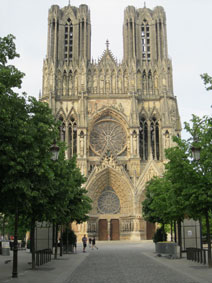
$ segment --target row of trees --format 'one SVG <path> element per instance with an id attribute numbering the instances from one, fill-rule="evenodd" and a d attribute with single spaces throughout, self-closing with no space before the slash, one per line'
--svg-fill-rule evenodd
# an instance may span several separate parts
<path id="1" fill-rule="evenodd" d="M 34 238 L 33 240 L 35 226 L 36 222 L 48 221 L 57 224 L 66 224 L 76 220 L 79 223 L 87 219 L 87 214 L 91 208 L 91 199 L 86 195 L 86 191 L 81 185 L 86 181 L 76 166 L 76 157 L 69 160 L 65 160 L 65 145 L 59 141 L 59 123 L 52 114 L 47 104 L 39 102 L 33 97 L 28 97 L 24 94 L 20 95 L 15 92 L 14 88 L 21 88 L 22 79 L 24 74 L 7 62 L 12 59 L 19 56 L 16 52 L 16 48 L 14 42 L 14 36 L 9 35 L 0 39 L 0 214 L 9 216 L 15 219 L 14 236 L 14 256 L 13 277 L 17 277 L 17 233 L 19 220 L 31 229 L 32 268 L 35 268 Z M 57 161 L 52 161 L 50 148 L 55 140 L 60 148 L 59 157 Z"/>
<path id="2" fill-rule="evenodd" d="M 211 253 L 210 216 L 212 212 L 212 118 L 205 116 L 202 118 L 193 115 L 191 124 L 185 122 L 185 128 L 191 138 L 184 140 L 178 137 L 174 137 L 176 146 L 166 150 L 166 157 L 168 161 L 165 166 L 166 170 L 162 177 L 155 177 L 147 183 L 146 192 L 146 198 L 143 203 L 143 215 L 146 220 L 154 223 L 169 224 L 173 221 L 178 223 L 178 241 L 181 247 L 181 223 L 185 217 L 205 221 L 208 247 L 208 263 L 211 268 L 212 266 Z M 192 148 L 200 148 L 200 160 L 195 160 L 192 156 Z M 205 84 L 212 82 L 212 79 L 205 73 L 203 77 Z M 210 89 L 210 86 L 206 88 Z"/>

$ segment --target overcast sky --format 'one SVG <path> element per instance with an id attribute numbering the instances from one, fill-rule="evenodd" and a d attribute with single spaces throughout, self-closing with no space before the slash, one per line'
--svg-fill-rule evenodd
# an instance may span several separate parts
<path id="1" fill-rule="evenodd" d="M 146 0 L 146 7 L 151 9 L 157 6 L 163 6 L 165 10 L 167 19 L 168 47 L 168 52 L 173 64 L 173 71 L 174 93 L 177 97 L 182 126 L 184 121 L 190 121 L 192 113 L 201 116 L 205 114 L 211 114 L 212 96 L 212 91 L 207 93 L 199 74 L 207 72 L 212 76 L 212 0 Z M 42 66 L 47 50 L 47 25 L 48 9 L 54 4 L 58 4 L 61 8 L 68 5 L 68 0 L 0 0 L 0 37 L 5 36 L 10 33 L 15 34 L 17 50 L 21 57 L 13 62 L 18 68 L 26 74 L 23 83 L 22 91 L 26 92 L 30 95 L 38 97 L 39 91 L 42 85 Z M 111 52 L 121 61 L 123 53 L 123 47 L 122 30 L 124 10 L 129 4 L 141 9 L 144 5 L 144 1 L 136 0 L 70 0 L 71 5 L 78 6 L 81 4 L 88 4 L 91 14 L 92 36 L 92 57 L 96 59 L 101 56 L 105 48 L 106 39 L 109 39 Z"/>

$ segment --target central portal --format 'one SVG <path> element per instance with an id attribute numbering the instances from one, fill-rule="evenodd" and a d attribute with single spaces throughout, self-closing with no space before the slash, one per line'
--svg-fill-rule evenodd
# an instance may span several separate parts
<path id="1" fill-rule="evenodd" d="M 119 219 L 111 219 L 110 221 L 106 219 L 100 219 L 99 222 L 99 235 L 98 239 L 104 241 L 108 240 L 108 235 L 110 235 L 110 240 L 120 240 L 120 232 L 119 223 Z M 108 223 L 110 223 L 109 227 L 108 228 Z"/>

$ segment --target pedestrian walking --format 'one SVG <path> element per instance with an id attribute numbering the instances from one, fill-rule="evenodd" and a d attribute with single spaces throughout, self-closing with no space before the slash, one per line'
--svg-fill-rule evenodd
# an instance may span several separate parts
<path id="1" fill-rule="evenodd" d="M 95 247 L 98 251 L 98 246 L 97 248 L 96 243 L 95 236 L 92 240 L 92 249 Z"/>
<path id="2" fill-rule="evenodd" d="M 92 238 L 89 238 L 89 248 L 91 248 L 92 242 Z"/>
<path id="3" fill-rule="evenodd" d="M 73 252 L 76 253 L 77 253 L 77 239 L 76 235 L 74 235 L 73 248 Z"/>
<path id="4" fill-rule="evenodd" d="M 83 247 L 83 252 L 85 252 L 87 245 L 87 238 L 85 234 L 83 238 L 82 237 Z"/>

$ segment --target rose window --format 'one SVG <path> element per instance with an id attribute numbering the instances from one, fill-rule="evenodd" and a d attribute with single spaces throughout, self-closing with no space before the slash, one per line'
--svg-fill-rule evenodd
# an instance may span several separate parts
<path id="1" fill-rule="evenodd" d="M 119 212 L 120 210 L 120 201 L 119 199 L 112 188 L 110 187 L 106 187 L 108 188 L 104 189 L 100 196 L 98 200 L 98 211 L 102 214 L 115 214 Z"/>
<path id="2" fill-rule="evenodd" d="M 95 153 L 99 155 L 106 147 L 118 155 L 119 154 L 120 154 L 125 150 L 126 146 L 126 133 L 124 129 L 119 122 L 117 122 L 113 120 L 101 120 L 95 124 L 91 132 L 90 139 L 90 144 L 92 149 Z"/>

